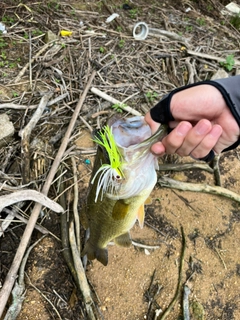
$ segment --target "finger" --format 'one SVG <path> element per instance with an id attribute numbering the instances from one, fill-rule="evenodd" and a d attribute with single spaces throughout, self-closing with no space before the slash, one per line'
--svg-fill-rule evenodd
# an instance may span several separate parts
<path id="1" fill-rule="evenodd" d="M 158 142 L 154 144 L 151 147 L 151 152 L 157 156 L 161 156 L 164 155 L 165 151 L 165 148 L 162 142 Z"/>
<path id="2" fill-rule="evenodd" d="M 144 118 L 148 125 L 150 126 L 152 133 L 155 133 L 159 127 L 160 125 L 160 123 L 158 123 L 153 120 L 152 119 L 149 111 L 145 116 L 145 118 Z"/>
<path id="3" fill-rule="evenodd" d="M 217 153 L 221 152 L 223 150 L 219 150 L 215 149 L 215 145 L 216 146 L 218 141 L 221 136 L 222 132 L 223 131 L 221 126 L 219 125 L 214 125 L 212 128 L 212 129 L 203 139 L 195 149 L 191 152 L 191 156 L 195 158 L 203 158 L 212 150 L 213 150 Z"/>
<path id="4" fill-rule="evenodd" d="M 205 119 L 203 119 L 198 122 L 187 134 L 181 146 L 177 149 L 176 153 L 180 155 L 181 156 L 185 156 L 191 154 L 194 156 L 196 156 L 192 154 L 193 150 L 197 150 L 196 148 L 202 141 L 208 133 L 212 130 L 212 126 L 211 122 Z"/>
<path id="5" fill-rule="evenodd" d="M 162 144 L 164 145 L 165 149 L 165 153 L 170 154 L 174 154 L 182 145 L 189 131 L 192 130 L 192 126 L 190 122 L 183 121 L 179 123 L 176 128 L 172 131 L 162 140 Z"/>

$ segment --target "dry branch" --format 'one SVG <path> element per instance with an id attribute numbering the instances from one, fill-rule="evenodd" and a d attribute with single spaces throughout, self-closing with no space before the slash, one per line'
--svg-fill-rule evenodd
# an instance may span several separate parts
<path id="1" fill-rule="evenodd" d="M 210 173 L 213 173 L 214 171 L 208 164 L 202 163 L 192 162 L 194 163 L 186 163 L 176 164 L 172 163 L 160 164 L 158 170 L 161 171 L 176 171 L 191 170 L 195 169 L 204 170 Z"/>
<path id="2" fill-rule="evenodd" d="M 62 207 L 58 204 L 52 200 L 50 199 L 45 195 L 37 191 L 28 189 L 24 189 L 24 190 L 17 191 L 11 194 L 3 195 L 5 196 L 0 196 L 0 213 L 3 209 L 3 208 L 7 207 L 15 203 L 28 200 L 31 200 L 41 204 L 42 205 L 47 207 L 54 211 L 59 213 L 64 211 Z"/>
<path id="3" fill-rule="evenodd" d="M 93 311 L 92 306 L 94 305 L 92 300 L 91 293 L 85 273 L 79 254 L 79 253 L 74 232 L 74 227 L 73 222 L 70 223 L 69 232 L 69 238 L 74 264 L 77 276 L 78 283 L 78 287 L 80 287 L 84 300 L 88 317 L 88 319 L 95 320 L 94 312 Z"/>
<path id="4" fill-rule="evenodd" d="M 0 104 L 0 109 L 9 109 L 22 110 L 31 109 L 35 109 L 39 106 L 37 105 L 29 105 L 31 106 L 25 105 L 20 105 L 12 103 L 2 103 L 4 104 Z M 62 100 L 68 96 L 68 93 L 65 93 L 47 102 L 46 107 L 48 107 L 54 104 L 58 103 Z"/>
<path id="5" fill-rule="evenodd" d="M 184 231 L 182 226 L 181 228 L 182 242 L 182 246 L 180 258 L 178 274 L 178 280 L 176 289 L 175 294 L 172 300 L 167 308 L 163 313 L 160 318 L 160 320 L 164 320 L 167 319 L 168 316 L 172 310 L 178 299 L 181 293 L 181 289 L 183 273 L 184 258 L 185 254 L 186 246 L 186 241 Z"/>
<path id="6" fill-rule="evenodd" d="M 72 163 L 73 172 L 74 186 L 74 194 L 73 207 L 73 211 L 75 226 L 76 231 L 77 247 L 80 256 L 81 245 L 80 236 L 80 221 L 78 211 L 78 195 L 79 193 L 78 188 L 77 171 L 76 162 L 74 157 L 71 157 Z"/>
<path id="7" fill-rule="evenodd" d="M 187 52 L 190 56 L 191 55 L 202 58 L 210 60 L 214 60 L 218 62 L 226 62 L 226 59 L 224 58 L 219 57 L 211 55 L 204 53 L 198 52 L 191 50 L 187 50 Z M 236 66 L 240 66 L 240 61 L 235 59 L 234 58 L 234 63 Z"/>
<path id="8" fill-rule="evenodd" d="M 115 104 L 122 109 L 125 110 L 125 111 L 137 116 L 141 116 L 141 114 L 139 112 L 128 106 L 116 99 L 110 96 L 105 93 L 94 87 L 92 87 L 91 90 L 91 92 L 101 97 L 107 101 L 112 102 L 110 103 Z"/>
<path id="9" fill-rule="evenodd" d="M 185 191 L 200 192 L 207 193 L 220 196 L 223 196 L 230 199 L 235 201 L 240 202 L 240 196 L 234 192 L 231 191 L 225 188 L 217 186 L 210 186 L 206 184 L 199 184 L 182 182 L 166 177 L 161 177 L 158 181 L 161 187 L 165 187 L 172 188 Z"/>

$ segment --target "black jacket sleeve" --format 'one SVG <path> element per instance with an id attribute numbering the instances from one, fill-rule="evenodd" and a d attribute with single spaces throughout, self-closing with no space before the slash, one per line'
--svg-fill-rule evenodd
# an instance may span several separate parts
<path id="1" fill-rule="evenodd" d="M 226 103 L 235 119 L 240 127 L 240 75 L 234 76 L 227 78 L 216 80 L 209 80 L 196 83 L 186 86 L 178 88 L 174 90 L 163 98 L 158 104 L 153 107 L 150 111 L 151 116 L 154 121 L 167 124 L 170 121 L 174 120 L 170 110 L 170 105 L 171 99 L 174 94 L 178 92 L 186 89 L 192 87 L 204 84 L 212 85 L 218 89 L 221 93 Z M 232 149 L 236 147 L 240 144 L 240 140 L 239 140 L 231 146 L 222 151 L 227 151 Z"/>

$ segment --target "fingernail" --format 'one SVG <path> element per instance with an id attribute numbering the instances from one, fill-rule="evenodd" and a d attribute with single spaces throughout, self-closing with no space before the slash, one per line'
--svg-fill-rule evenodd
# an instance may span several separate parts
<path id="1" fill-rule="evenodd" d="M 215 125 L 212 129 L 211 133 L 210 133 L 212 137 L 216 138 L 214 137 L 220 137 L 221 133 L 222 135 L 222 131 L 223 131 L 221 126 L 217 125 Z"/>
<path id="2" fill-rule="evenodd" d="M 181 136 L 185 136 L 191 128 L 190 124 L 186 123 L 187 122 L 183 122 L 179 124 L 176 129 L 177 133 Z"/>
<path id="3" fill-rule="evenodd" d="M 209 123 L 207 123 L 204 121 L 200 121 L 196 126 L 196 132 L 200 135 L 202 135 L 208 132 L 210 128 L 209 125 Z"/>

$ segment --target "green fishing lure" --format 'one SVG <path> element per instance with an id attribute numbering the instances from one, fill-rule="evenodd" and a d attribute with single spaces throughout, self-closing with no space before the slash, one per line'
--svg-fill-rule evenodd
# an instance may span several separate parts
<path id="1" fill-rule="evenodd" d="M 108 155 L 109 160 L 110 164 L 103 164 L 97 171 L 93 178 L 91 183 L 93 183 L 100 172 L 101 172 L 98 182 L 97 187 L 95 201 L 96 203 L 101 190 L 101 201 L 104 193 L 116 194 L 119 187 L 120 183 L 124 178 L 122 167 L 124 163 L 123 158 L 116 144 L 111 128 L 107 124 L 99 133 L 99 137 L 95 136 L 94 142 L 95 142 L 101 146 L 105 149 Z"/>

